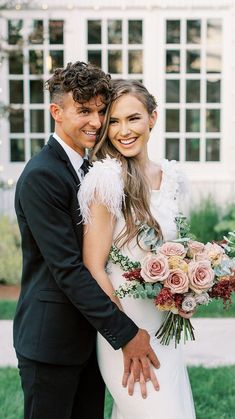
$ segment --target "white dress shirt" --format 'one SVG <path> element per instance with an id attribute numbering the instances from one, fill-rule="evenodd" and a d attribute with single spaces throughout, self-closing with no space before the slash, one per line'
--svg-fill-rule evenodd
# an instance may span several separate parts
<path id="1" fill-rule="evenodd" d="M 81 166 L 83 162 L 83 157 L 77 152 L 68 145 L 67 145 L 54 131 L 53 136 L 59 143 L 63 148 L 67 155 L 79 178 L 81 182 L 83 178 L 83 174 L 81 170 Z"/>

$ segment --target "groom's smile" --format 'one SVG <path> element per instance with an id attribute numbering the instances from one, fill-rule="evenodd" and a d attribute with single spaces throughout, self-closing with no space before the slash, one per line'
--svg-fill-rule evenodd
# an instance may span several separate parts
<path id="1" fill-rule="evenodd" d="M 71 93 L 69 93 L 64 96 L 60 105 L 56 104 L 51 104 L 51 111 L 53 114 L 57 127 L 56 131 L 62 140 L 82 156 L 84 156 L 85 149 L 93 148 L 97 139 L 98 134 L 103 122 L 106 108 L 106 106 L 101 95 L 91 99 L 90 101 L 82 103 L 75 102 Z"/>

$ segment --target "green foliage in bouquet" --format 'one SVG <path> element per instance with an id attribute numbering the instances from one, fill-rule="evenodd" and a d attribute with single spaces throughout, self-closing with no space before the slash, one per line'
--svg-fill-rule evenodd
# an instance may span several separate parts
<path id="1" fill-rule="evenodd" d="M 5 284 L 15 284 L 19 283 L 21 275 L 21 268 L 22 262 L 20 244 L 20 235 L 18 227 L 16 221 L 12 221 L 6 216 L 2 216 L 0 219 L 0 276 L 0 283 Z"/>

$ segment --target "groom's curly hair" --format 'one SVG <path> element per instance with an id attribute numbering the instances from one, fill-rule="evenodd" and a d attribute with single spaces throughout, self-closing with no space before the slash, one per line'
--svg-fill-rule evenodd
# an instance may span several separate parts
<path id="1" fill-rule="evenodd" d="M 68 63 L 65 68 L 57 68 L 51 78 L 46 81 L 45 88 L 50 91 L 51 101 L 60 104 L 62 103 L 64 94 L 71 92 L 75 102 L 83 103 L 87 102 L 94 97 L 101 95 L 105 104 L 109 103 L 112 95 L 111 80 L 111 76 L 98 67 L 90 63 L 86 63 L 79 61 L 72 63 Z"/>

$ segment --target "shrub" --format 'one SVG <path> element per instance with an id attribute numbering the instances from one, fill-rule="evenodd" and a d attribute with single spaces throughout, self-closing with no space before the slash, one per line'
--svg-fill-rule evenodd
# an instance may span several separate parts
<path id="1" fill-rule="evenodd" d="M 0 219 L 0 283 L 5 284 L 15 284 L 19 283 L 21 275 L 21 271 L 22 261 L 20 243 L 20 235 L 17 223 L 16 221 L 12 221 L 6 216 L 2 216 Z"/>
<path id="2" fill-rule="evenodd" d="M 234 231 L 235 229 L 235 203 L 232 204 L 231 203 L 223 216 L 222 220 L 220 222 L 216 224 L 215 229 L 216 233 L 223 237 L 225 235 L 226 237 L 229 231 Z"/>
<path id="3" fill-rule="evenodd" d="M 189 217 L 189 222 L 191 227 L 191 231 L 194 236 L 195 234 L 196 240 L 201 241 L 205 243 L 209 241 L 221 239 L 221 233 L 215 230 L 215 226 L 219 223 L 221 216 L 221 209 L 211 196 L 210 196 L 205 199 L 201 201 L 199 205 L 194 208 L 190 210 Z"/>

